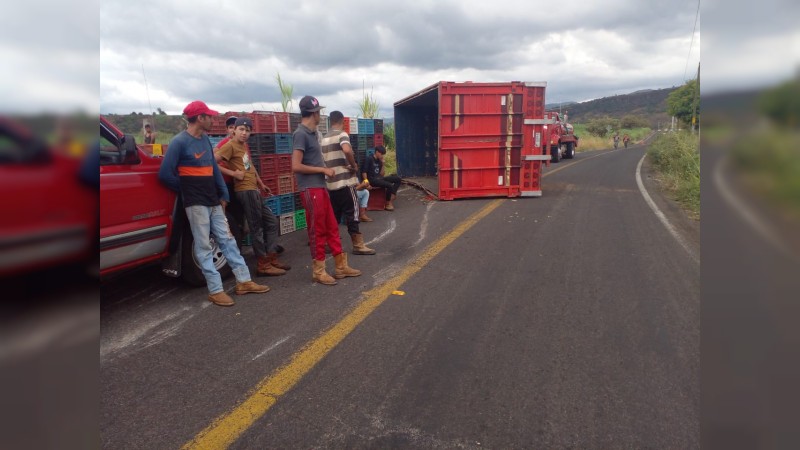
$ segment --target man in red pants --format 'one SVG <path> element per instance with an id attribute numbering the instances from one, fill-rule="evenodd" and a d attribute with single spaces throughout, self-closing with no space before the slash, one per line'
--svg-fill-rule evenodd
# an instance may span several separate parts
<path id="1" fill-rule="evenodd" d="M 321 108 L 317 99 L 311 96 L 304 96 L 299 103 L 302 118 L 301 123 L 293 135 L 292 169 L 296 176 L 298 189 L 301 191 L 303 204 L 306 210 L 307 220 L 307 228 L 313 262 L 312 280 L 325 285 L 337 284 L 336 280 L 327 273 L 325 267 L 325 244 L 329 246 L 335 260 L 335 268 L 334 277 L 338 279 L 362 275 L 360 271 L 349 267 L 347 260 L 347 254 L 342 251 L 338 224 L 334 215 L 325 179 L 334 175 L 334 170 L 326 167 L 317 135 L 317 127 L 321 119 L 320 112 Z"/>

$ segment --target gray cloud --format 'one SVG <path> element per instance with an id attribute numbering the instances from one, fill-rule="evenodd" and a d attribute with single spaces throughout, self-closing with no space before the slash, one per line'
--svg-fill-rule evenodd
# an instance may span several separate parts
<path id="1" fill-rule="evenodd" d="M 125 102 L 119 98 L 141 96 L 141 67 L 144 63 L 151 89 L 165 95 L 163 102 L 175 105 L 198 97 L 221 105 L 275 103 L 281 99 L 273 78 L 277 71 L 295 87 L 295 99 L 308 93 L 343 104 L 352 109 L 360 94 L 362 81 L 374 88 L 385 114 L 391 114 L 391 103 L 441 79 L 460 81 L 548 80 L 548 101 L 583 100 L 648 88 L 668 87 L 682 83 L 697 4 L 696 0 L 673 2 L 636 2 L 632 0 L 609 0 L 601 3 L 505 1 L 490 3 L 464 0 L 391 3 L 368 1 L 303 1 L 294 3 L 247 1 L 224 5 L 208 1 L 129 2 L 109 0 L 101 4 L 102 73 L 101 110 L 108 111 Z M 696 68 L 700 44 L 696 41 L 688 63 Z M 111 85 L 127 87 L 110 91 Z"/>

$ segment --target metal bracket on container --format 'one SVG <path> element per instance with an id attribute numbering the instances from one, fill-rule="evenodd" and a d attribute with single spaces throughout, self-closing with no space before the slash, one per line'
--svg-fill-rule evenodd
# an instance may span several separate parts
<path id="1" fill-rule="evenodd" d="M 544 125 L 556 123 L 554 119 L 524 119 L 524 124 L 527 125 Z"/>
<path id="2" fill-rule="evenodd" d="M 524 82 L 524 85 L 528 87 L 546 87 L 548 82 L 544 81 L 532 81 L 530 82 Z"/>
<path id="3" fill-rule="evenodd" d="M 552 157 L 549 155 L 523 155 L 522 158 L 523 160 L 530 161 L 534 160 L 545 161 L 550 160 Z"/>
<path id="4" fill-rule="evenodd" d="M 540 190 L 536 191 L 523 191 L 519 194 L 523 197 L 540 197 L 542 196 L 542 192 L 543 191 Z"/>

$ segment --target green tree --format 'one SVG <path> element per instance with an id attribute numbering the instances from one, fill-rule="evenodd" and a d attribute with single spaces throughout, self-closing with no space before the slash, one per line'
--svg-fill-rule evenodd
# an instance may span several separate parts
<path id="1" fill-rule="evenodd" d="M 275 78 L 279 88 L 281 95 L 281 106 L 283 112 L 288 112 L 291 110 L 293 91 L 293 86 L 287 83 L 284 83 L 278 71 Z"/>
<path id="2" fill-rule="evenodd" d="M 800 77 L 798 77 L 766 91 L 759 97 L 759 109 L 775 123 L 780 126 L 789 127 L 797 127 L 800 123 Z"/>
<path id="3" fill-rule="evenodd" d="M 601 137 L 604 137 L 611 131 L 620 129 L 620 120 L 607 116 L 603 116 L 589 120 L 585 127 L 590 134 Z"/>
<path id="4" fill-rule="evenodd" d="M 692 125 L 691 124 L 693 113 L 693 106 L 697 92 L 698 86 L 696 80 L 689 80 L 682 86 L 668 95 L 667 102 L 667 112 L 688 126 Z M 697 109 L 695 112 L 697 116 L 697 121 L 699 124 L 699 115 L 700 111 L 699 102 L 697 102 Z"/>
<path id="5" fill-rule="evenodd" d="M 395 149 L 395 132 L 393 124 L 384 124 L 383 132 L 384 138 L 384 146 L 388 149 Z"/>
<path id="6" fill-rule="evenodd" d="M 620 127 L 625 129 L 644 128 L 649 126 L 648 121 L 643 117 L 631 114 L 623 116 L 620 120 Z"/>

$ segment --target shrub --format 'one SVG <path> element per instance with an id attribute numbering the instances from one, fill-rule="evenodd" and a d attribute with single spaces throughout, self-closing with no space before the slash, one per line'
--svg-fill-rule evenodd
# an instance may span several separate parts
<path id="1" fill-rule="evenodd" d="M 675 199 L 685 206 L 692 213 L 699 216 L 700 208 L 700 158 L 698 150 L 698 141 L 697 136 L 687 132 L 673 132 L 660 135 L 650 146 L 648 154 L 652 159 L 654 167 L 661 175 L 660 179 L 668 191 L 672 193 Z"/>

